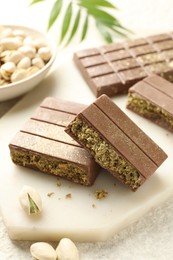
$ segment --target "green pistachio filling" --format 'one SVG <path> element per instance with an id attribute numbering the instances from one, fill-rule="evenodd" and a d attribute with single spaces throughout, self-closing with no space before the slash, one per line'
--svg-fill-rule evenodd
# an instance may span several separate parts
<path id="1" fill-rule="evenodd" d="M 71 130 L 73 134 L 77 137 L 84 146 L 88 148 L 95 159 L 103 168 L 109 169 L 113 172 L 114 172 L 118 173 L 120 178 L 122 179 L 124 183 L 130 186 L 134 190 L 138 188 L 140 186 L 141 182 L 140 175 L 135 168 L 131 165 L 118 154 L 111 145 L 104 140 L 96 131 L 85 122 L 84 121 L 77 118 L 71 124 Z"/>
<path id="2" fill-rule="evenodd" d="M 130 93 L 128 99 L 128 103 L 127 107 L 131 108 L 134 111 L 146 117 L 154 120 L 155 121 L 160 121 L 162 122 L 170 128 L 173 129 L 173 118 L 163 109 L 153 104 L 148 101 L 143 99 L 142 97 L 137 95 L 134 93 Z"/>
<path id="3" fill-rule="evenodd" d="M 89 183 L 87 177 L 87 173 L 84 169 L 79 167 L 79 166 L 66 161 L 56 160 L 53 158 L 49 157 L 49 158 L 43 155 L 35 154 L 34 152 L 28 151 L 20 151 L 14 148 L 11 148 L 11 157 L 14 163 L 15 163 L 19 165 L 37 169 L 43 172 L 49 173 L 55 175 L 66 178 L 73 181 L 77 183 L 80 183 L 84 185 L 89 185 Z"/>

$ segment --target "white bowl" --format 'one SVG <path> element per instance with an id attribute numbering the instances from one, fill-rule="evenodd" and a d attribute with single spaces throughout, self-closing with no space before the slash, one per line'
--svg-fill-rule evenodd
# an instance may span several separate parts
<path id="1" fill-rule="evenodd" d="M 3 101 L 11 99 L 24 94 L 25 93 L 29 91 L 41 82 L 45 77 L 52 65 L 55 59 L 56 55 L 56 44 L 52 41 L 49 39 L 47 35 L 34 29 L 22 26 L 8 25 L 3 25 L 3 27 L 15 29 L 19 30 L 23 30 L 27 35 L 34 36 L 34 38 L 40 38 L 44 40 L 51 49 L 52 53 L 51 59 L 46 63 L 44 67 L 32 75 L 24 79 L 4 86 L 0 86 L 0 101 Z"/>

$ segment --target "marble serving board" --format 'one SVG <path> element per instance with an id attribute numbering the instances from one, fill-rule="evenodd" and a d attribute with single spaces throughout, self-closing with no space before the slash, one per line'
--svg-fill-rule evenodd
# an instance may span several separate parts
<path id="1" fill-rule="evenodd" d="M 43 240 L 56 241 L 63 237 L 68 237 L 76 241 L 102 241 L 107 239 L 125 227 L 136 221 L 152 208 L 159 205 L 173 194 L 173 135 L 159 127 L 127 110 L 125 107 L 127 100 L 127 96 L 119 96 L 112 99 L 120 107 L 155 141 L 163 148 L 168 155 L 168 158 L 150 179 L 136 192 L 132 192 L 121 184 L 107 172 L 103 170 L 92 187 L 85 187 L 60 179 L 61 186 L 57 185 L 57 178 L 35 171 L 14 165 L 11 160 L 8 145 L 10 141 L 23 124 L 25 123 L 45 97 L 52 96 L 82 103 L 89 104 L 96 99 L 82 78 L 72 62 L 72 58 L 70 55 L 67 59 L 60 57 L 49 75 L 38 87 L 28 94 L 9 112 L 0 121 L 0 202 L 3 219 L 11 239 L 20 240 Z M 20 206 L 18 199 L 19 193 L 24 185 L 29 185 L 37 189 L 42 198 L 43 204 L 43 211 L 40 217 L 33 217 L 27 216 Z M 96 200 L 95 193 L 98 190 L 104 190 L 108 192 L 107 198 Z M 52 192 L 52 196 L 47 196 Z"/>

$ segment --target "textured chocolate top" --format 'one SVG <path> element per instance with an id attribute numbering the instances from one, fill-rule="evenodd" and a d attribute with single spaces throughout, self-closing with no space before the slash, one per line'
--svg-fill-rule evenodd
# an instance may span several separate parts
<path id="1" fill-rule="evenodd" d="M 41 104 L 34 114 L 31 119 L 29 119 L 13 139 L 10 144 L 10 147 L 15 147 L 21 150 L 26 150 L 41 154 L 45 156 L 50 156 L 61 160 L 70 162 L 79 165 L 88 170 L 88 175 L 95 175 L 98 170 L 98 167 L 94 160 L 86 150 L 84 149 L 65 132 L 64 129 L 71 120 L 75 118 L 76 114 L 86 107 L 85 105 L 75 103 L 49 97 L 48 96 Z"/>
<path id="2" fill-rule="evenodd" d="M 163 150 L 142 131 L 117 105 L 112 102 L 112 100 L 105 95 L 101 95 L 95 102 L 79 113 L 77 117 L 78 117 L 87 122 L 87 124 L 96 130 L 102 138 L 108 142 L 115 150 L 122 157 L 137 169 L 137 170 L 141 175 L 141 177 L 145 179 L 152 175 L 155 171 L 167 157 Z M 68 133 L 68 127 L 67 130 Z"/>
<path id="3" fill-rule="evenodd" d="M 171 81 L 173 80 L 173 33 L 165 33 L 144 38 L 126 41 L 121 43 L 115 43 L 96 48 L 79 51 L 74 54 L 74 60 L 83 76 L 97 97 L 103 94 L 107 94 L 109 96 L 113 96 L 117 94 L 128 90 L 132 85 L 153 73 L 160 75 Z"/>

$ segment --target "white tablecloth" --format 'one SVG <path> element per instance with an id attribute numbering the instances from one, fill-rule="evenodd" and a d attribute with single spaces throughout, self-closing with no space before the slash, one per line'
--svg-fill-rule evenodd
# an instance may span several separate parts
<path id="1" fill-rule="evenodd" d="M 173 260 L 173 200 L 171 197 L 168 201 L 158 208 L 152 210 L 140 220 L 105 242 L 97 243 L 77 243 L 82 260 L 153 260 Z M 116 0 L 113 1 L 120 9 L 117 13 L 117 15 L 125 26 L 131 29 L 139 35 L 157 32 L 171 31 L 173 28 L 173 0 L 129 0 Z M 1 1 L 0 2 L 0 8 L 1 12 L 0 19 L 0 24 L 15 24 L 26 25 L 44 31 L 46 27 L 51 1 L 44 2 L 29 8 L 28 5 L 30 1 L 12 0 Z M 0 260 L 12 259 L 17 260 L 28 259 L 32 259 L 29 250 L 31 242 L 15 242 L 10 240 L 9 238 L 1 217 L 0 218 Z M 90 46 L 99 40 L 95 37 L 91 37 L 93 33 L 91 30 L 84 44 Z M 55 29 L 50 32 L 51 36 L 56 38 Z"/>

